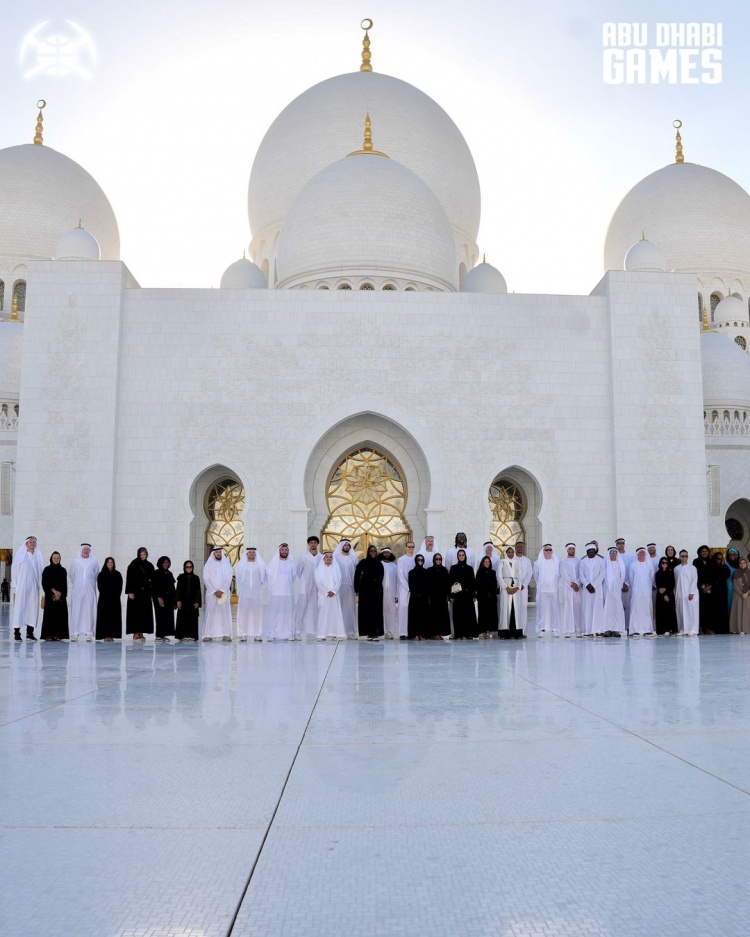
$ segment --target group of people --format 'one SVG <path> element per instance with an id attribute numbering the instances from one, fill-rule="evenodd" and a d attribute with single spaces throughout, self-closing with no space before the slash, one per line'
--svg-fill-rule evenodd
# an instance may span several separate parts
<path id="1" fill-rule="evenodd" d="M 750 571 L 747 560 L 731 547 L 725 555 L 702 545 L 692 563 L 687 551 L 668 546 L 662 555 L 653 542 L 630 553 L 621 537 L 602 555 L 596 540 L 586 544 L 584 557 L 578 558 L 576 544 L 567 543 L 562 558 L 546 543 L 532 564 L 521 541 L 500 551 L 488 540 L 477 558 L 462 531 L 444 556 L 433 536 L 425 536 L 418 552 L 412 540 L 398 560 L 390 549 L 371 546 L 360 561 L 349 538 L 342 539 L 334 551 L 321 551 L 318 536 L 309 536 L 306 550 L 296 563 L 287 542 L 281 543 L 267 564 L 251 545 L 233 568 L 222 547 L 211 548 L 200 579 L 189 559 L 175 579 L 169 557 L 161 556 L 154 567 L 144 546 L 139 548 L 123 579 L 113 557 L 107 557 L 101 569 L 89 543 L 82 543 L 68 573 L 55 551 L 45 567 L 35 537 L 29 537 L 13 557 L 11 577 L 16 592 L 12 618 L 15 641 L 34 640 L 40 606 L 43 610 L 41 637 L 45 641 L 79 640 L 111 642 L 122 637 L 122 594 L 126 594 L 125 632 L 137 642 L 154 633 L 156 641 L 199 641 L 199 618 L 204 596 L 203 642 L 232 640 L 231 592 L 234 581 L 238 595 L 237 634 L 240 641 L 294 641 L 308 635 L 320 641 L 353 639 L 456 640 L 526 637 L 530 584 L 536 585 L 536 631 L 539 636 L 600 637 L 750 633 Z"/>

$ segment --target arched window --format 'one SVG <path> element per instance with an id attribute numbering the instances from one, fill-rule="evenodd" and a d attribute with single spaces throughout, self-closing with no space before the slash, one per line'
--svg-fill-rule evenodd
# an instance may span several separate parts
<path id="1" fill-rule="evenodd" d="M 19 313 L 25 311 L 26 292 L 26 281 L 17 281 L 14 286 L 13 298 L 17 306 L 17 310 Z"/>
<path id="2" fill-rule="evenodd" d="M 714 313 L 716 308 L 723 298 L 721 294 L 716 292 L 712 292 L 710 299 L 710 309 L 711 321 L 714 322 Z"/>
<path id="3" fill-rule="evenodd" d="M 498 476 L 490 487 L 488 495 L 492 518 L 490 532 L 490 538 L 496 547 L 501 550 L 508 546 L 512 546 L 519 540 L 526 540 L 526 535 L 522 521 L 526 513 L 527 507 L 523 492 L 519 485 L 511 479 Z"/>
<path id="4" fill-rule="evenodd" d="M 361 290 L 367 291 L 374 290 L 374 286 L 370 283 L 364 283 L 358 288 Z"/>
<path id="5" fill-rule="evenodd" d="M 734 338 L 735 343 L 739 345 L 743 350 L 747 350 L 747 344 L 746 339 L 741 335 L 739 335 Z"/>
<path id="6" fill-rule="evenodd" d="M 205 544 L 207 557 L 210 547 L 222 547 L 231 564 L 235 566 L 240 557 L 243 543 L 244 530 L 241 517 L 245 506 L 245 495 L 242 483 L 233 477 L 224 477 L 207 488 L 204 507 L 207 523 Z"/>
<path id="7" fill-rule="evenodd" d="M 701 293 L 698 293 L 698 307 L 699 321 L 702 321 L 703 307 L 703 298 Z"/>
<path id="8" fill-rule="evenodd" d="M 5 286 L 4 281 L 0 280 L 0 311 L 3 311 L 4 305 L 4 300 Z"/>
<path id="9" fill-rule="evenodd" d="M 379 549 L 387 546 L 398 555 L 402 554 L 411 535 L 411 531 L 404 518 L 407 494 L 403 472 L 392 458 L 370 446 L 364 446 L 348 452 L 338 463 L 328 479 L 326 497 L 329 514 L 322 532 L 323 549 L 334 549 L 342 538 L 349 537 L 359 554 L 363 555 L 372 543 Z"/>
<path id="10" fill-rule="evenodd" d="M 339 290 L 351 290 L 352 288 L 350 284 L 346 283 L 342 283 L 336 288 Z"/>

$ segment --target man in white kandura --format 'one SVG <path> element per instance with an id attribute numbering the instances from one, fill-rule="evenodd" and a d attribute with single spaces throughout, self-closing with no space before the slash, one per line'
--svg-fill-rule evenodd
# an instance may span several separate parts
<path id="1" fill-rule="evenodd" d="M 624 610 L 626 631 L 628 627 L 630 610 L 630 595 L 627 577 L 632 563 L 635 559 L 635 555 L 626 550 L 626 542 L 624 538 L 616 538 L 615 545 L 618 551 L 618 558 L 625 568 L 623 578 L 622 602 Z"/>
<path id="2" fill-rule="evenodd" d="M 533 573 L 537 588 L 536 599 L 537 607 L 536 626 L 538 637 L 546 633 L 558 638 L 560 629 L 559 590 L 560 574 L 560 562 L 553 550 L 552 545 L 548 543 L 543 545 L 533 569 Z"/>
<path id="3" fill-rule="evenodd" d="M 581 620 L 581 601 L 580 586 L 578 582 L 578 571 L 579 561 L 576 555 L 576 546 L 573 542 L 566 544 L 566 556 L 561 559 L 559 569 L 563 596 L 561 622 L 561 632 L 565 638 L 582 635 Z"/>
<path id="4" fill-rule="evenodd" d="M 683 636 L 697 636 L 699 632 L 699 608 L 697 570 L 689 561 L 688 551 L 681 550 L 679 554 L 680 564 L 674 568 L 675 582 L 675 603 L 679 634 Z"/>
<path id="5" fill-rule="evenodd" d="M 322 642 L 327 638 L 331 640 L 346 640 L 346 633 L 339 600 L 339 593 L 342 581 L 342 572 L 338 564 L 334 562 L 332 551 L 326 551 L 323 555 L 322 562 L 317 565 L 314 575 L 317 591 L 318 602 L 317 639 Z"/>
<path id="6" fill-rule="evenodd" d="M 357 639 L 356 596 L 354 589 L 354 576 L 358 561 L 356 554 L 349 539 L 345 538 L 340 541 L 334 552 L 334 560 L 338 565 L 341 571 L 342 577 L 341 587 L 339 593 L 339 599 L 347 638 L 353 640 Z"/>
<path id="7" fill-rule="evenodd" d="M 299 588 L 297 602 L 295 629 L 295 640 L 301 640 L 302 634 L 307 633 L 313 635 L 317 634 L 318 598 L 315 577 L 315 571 L 321 560 L 321 556 L 319 552 L 319 537 L 312 535 L 307 538 L 307 550 L 301 557 L 297 565 L 296 573 L 299 580 Z"/>
<path id="8" fill-rule="evenodd" d="M 97 577 L 99 573 L 99 564 L 92 552 L 91 545 L 87 543 L 82 543 L 70 569 L 71 596 L 70 641 L 75 642 L 81 635 L 87 641 L 92 641 L 96 628 L 97 594 Z"/>
<path id="9" fill-rule="evenodd" d="M 623 592 L 622 587 L 625 580 L 625 565 L 616 546 L 609 548 L 605 562 L 604 597 L 604 637 L 621 637 L 625 629 L 625 615 L 622 598 Z"/>
<path id="10" fill-rule="evenodd" d="M 636 551 L 636 560 L 631 565 L 628 577 L 631 599 L 630 612 L 629 633 L 631 637 L 653 637 L 653 604 L 652 593 L 654 581 L 654 569 L 645 547 L 639 547 Z"/>
<path id="11" fill-rule="evenodd" d="M 598 555 L 596 542 L 586 543 L 586 556 L 582 558 L 579 564 L 579 583 L 582 587 L 581 596 L 581 613 L 583 634 L 587 637 L 604 634 L 604 615 L 603 586 L 606 569 L 603 557 Z"/>
<path id="12" fill-rule="evenodd" d="M 415 545 L 414 541 L 407 541 L 406 546 L 406 553 L 397 560 L 398 588 L 398 627 L 400 640 L 408 639 L 408 617 L 409 587 L 408 580 L 409 574 L 415 565 Z"/>
<path id="13" fill-rule="evenodd" d="M 438 553 L 440 553 L 442 557 L 442 552 L 436 542 L 434 536 L 428 534 L 424 539 L 419 550 L 418 549 L 417 554 L 421 554 L 424 558 L 424 569 L 430 568 L 433 564 L 434 556 Z"/>
<path id="14" fill-rule="evenodd" d="M 267 582 L 269 593 L 269 602 L 266 610 L 265 625 L 266 640 L 271 641 L 280 640 L 293 641 L 295 637 L 293 616 L 294 612 L 294 584 L 296 577 L 296 570 L 294 560 L 287 543 L 280 543 L 278 550 L 267 565 Z"/>
<path id="15" fill-rule="evenodd" d="M 383 618 L 385 639 L 392 640 L 398 629 L 398 610 L 397 606 L 398 590 L 398 569 L 395 559 L 389 547 L 385 547 L 381 552 L 380 557 L 384 569 L 383 584 Z"/>
<path id="16" fill-rule="evenodd" d="M 25 626 L 27 640 L 35 642 L 34 630 L 38 620 L 41 592 L 41 580 L 44 564 L 36 537 L 29 535 L 23 545 L 14 552 L 11 570 L 11 582 L 15 590 L 15 595 L 12 618 L 15 641 L 22 641 L 21 630 Z"/>
<path id="17" fill-rule="evenodd" d="M 257 642 L 262 641 L 262 623 L 263 589 L 266 582 L 266 566 L 255 547 L 247 547 L 244 556 L 240 558 L 235 571 L 235 576 L 239 598 L 237 613 L 237 632 L 240 642 L 246 642 L 250 636 Z"/>
<path id="18" fill-rule="evenodd" d="M 231 616 L 230 593 L 233 574 L 233 568 L 221 547 L 215 547 L 206 561 L 203 572 L 203 578 L 206 594 L 203 633 L 203 641 L 231 641 L 231 633 L 232 623 Z"/>
<path id="19" fill-rule="evenodd" d="M 519 602 L 518 606 L 519 620 L 518 625 L 525 633 L 527 625 L 529 593 L 529 585 L 533 576 L 533 570 L 532 563 L 525 554 L 525 542 L 518 541 L 515 548 L 516 560 L 519 569 L 521 580 L 521 588 L 519 594 Z"/>

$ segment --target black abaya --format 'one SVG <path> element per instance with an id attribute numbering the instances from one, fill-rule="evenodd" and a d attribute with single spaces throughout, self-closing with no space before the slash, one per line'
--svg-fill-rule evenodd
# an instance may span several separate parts
<path id="1" fill-rule="evenodd" d="M 171 570 L 158 566 L 154 572 L 152 580 L 152 589 L 155 619 L 155 637 L 160 638 L 175 636 L 175 580 Z"/>
<path id="2" fill-rule="evenodd" d="M 464 561 L 452 566 L 450 571 L 451 593 L 453 608 L 453 620 L 454 638 L 477 638 L 479 633 L 474 603 L 475 591 L 475 577 L 473 568 Z M 460 591 L 453 591 L 454 584 L 459 584 L 461 587 Z"/>
<path id="3" fill-rule="evenodd" d="M 67 573 L 65 568 L 59 564 L 50 563 L 43 571 L 41 583 L 44 594 L 44 608 L 41 631 L 41 638 L 46 641 L 61 640 L 69 638 L 67 595 Z M 60 598 L 56 600 L 53 594 L 53 590 L 60 592 Z"/>
<path id="4" fill-rule="evenodd" d="M 654 581 L 656 590 L 655 603 L 655 632 L 660 635 L 677 632 L 676 606 L 675 599 L 675 578 L 673 569 L 669 568 L 664 570 L 659 567 L 656 572 Z"/>
<path id="5" fill-rule="evenodd" d="M 95 640 L 102 640 L 106 638 L 118 639 L 122 638 L 122 613 L 121 598 L 123 587 L 122 575 L 117 569 L 111 570 L 105 566 L 99 573 L 97 577 L 97 583 L 99 594 L 97 602 L 96 629 Z"/>
<path id="6" fill-rule="evenodd" d="M 194 573 L 183 572 L 177 577 L 175 595 L 176 602 L 180 602 L 181 607 L 177 610 L 175 634 L 178 640 L 190 639 L 198 641 L 199 631 L 199 614 L 202 603 L 201 586 L 200 578 Z"/>
<path id="7" fill-rule="evenodd" d="M 384 632 L 383 609 L 383 585 L 384 571 L 382 562 L 376 557 L 372 558 L 366 557 L 358 563 L 355 571 L 354 582 L 354 588 L 359 597 L 358 606 L 358 630 L 360 635 L 373 638 L 383 637 Z"/>
<path id="8" fill-rule="evenodd" d="M 498 631 L 498 588 L 497 575 L 494 569 L 480 566 L 476 572 L 475 583 L 478 611 L 478 625 L 480 634 Z"/>
<path id="9" fill-rule="evenodd" d="M 418 637 L 423 638 L 428 637 L 429 617 L 429 600 L 427 570 L 422 566 L 415 565 L 408 575 L 409 590 L 408 613 L 408 637 L 412 639 Z"/>
<path id="10" fill-rule="evenodd" d="M 429 606 L 428 622 L 427 629 L 429 637 L 450 635 L 451 631 L 450 620 L 450 614 L 448 602 L 450 590 L 450 577 L 448 571 L 443 565 L 433 564 L 426 572 Z"/>
<path id="11" fill-rule="evenodd" d="M 150 633 L 154 632 L 151 589 L 154 567 L 147 559 L 142 561 L 137 557 L 128 565 L 125 590 L 128 595 L 126 614 L 126 634 Z M 130 599 L 131 593 L 135 598 Z"/>

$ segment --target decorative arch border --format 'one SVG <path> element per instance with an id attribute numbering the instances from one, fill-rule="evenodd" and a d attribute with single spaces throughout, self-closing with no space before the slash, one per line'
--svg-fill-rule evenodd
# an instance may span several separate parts
<path id="1" fill-rule="evenodd" d="M 413 415 L 398 407 L 389 404 L 384 406 L 384 401 L 363 395 L 333 409 L 313 426 L 300 442 L 291 470 L 290 481 L 292 510 L 305 511 L 311 506 L 306 503 L 305 480 L 309 462 L 324 436 L 346 421 L 358 417 L 373 416 L 392 423 L 410 436 L 421 451 L 430 473 L 430 487 L 429 502 L 425 508 L 427 512 L 442 510 L 444 501 L 444 476 L 439 451 L 424 426 L 415 419 Z"/>

